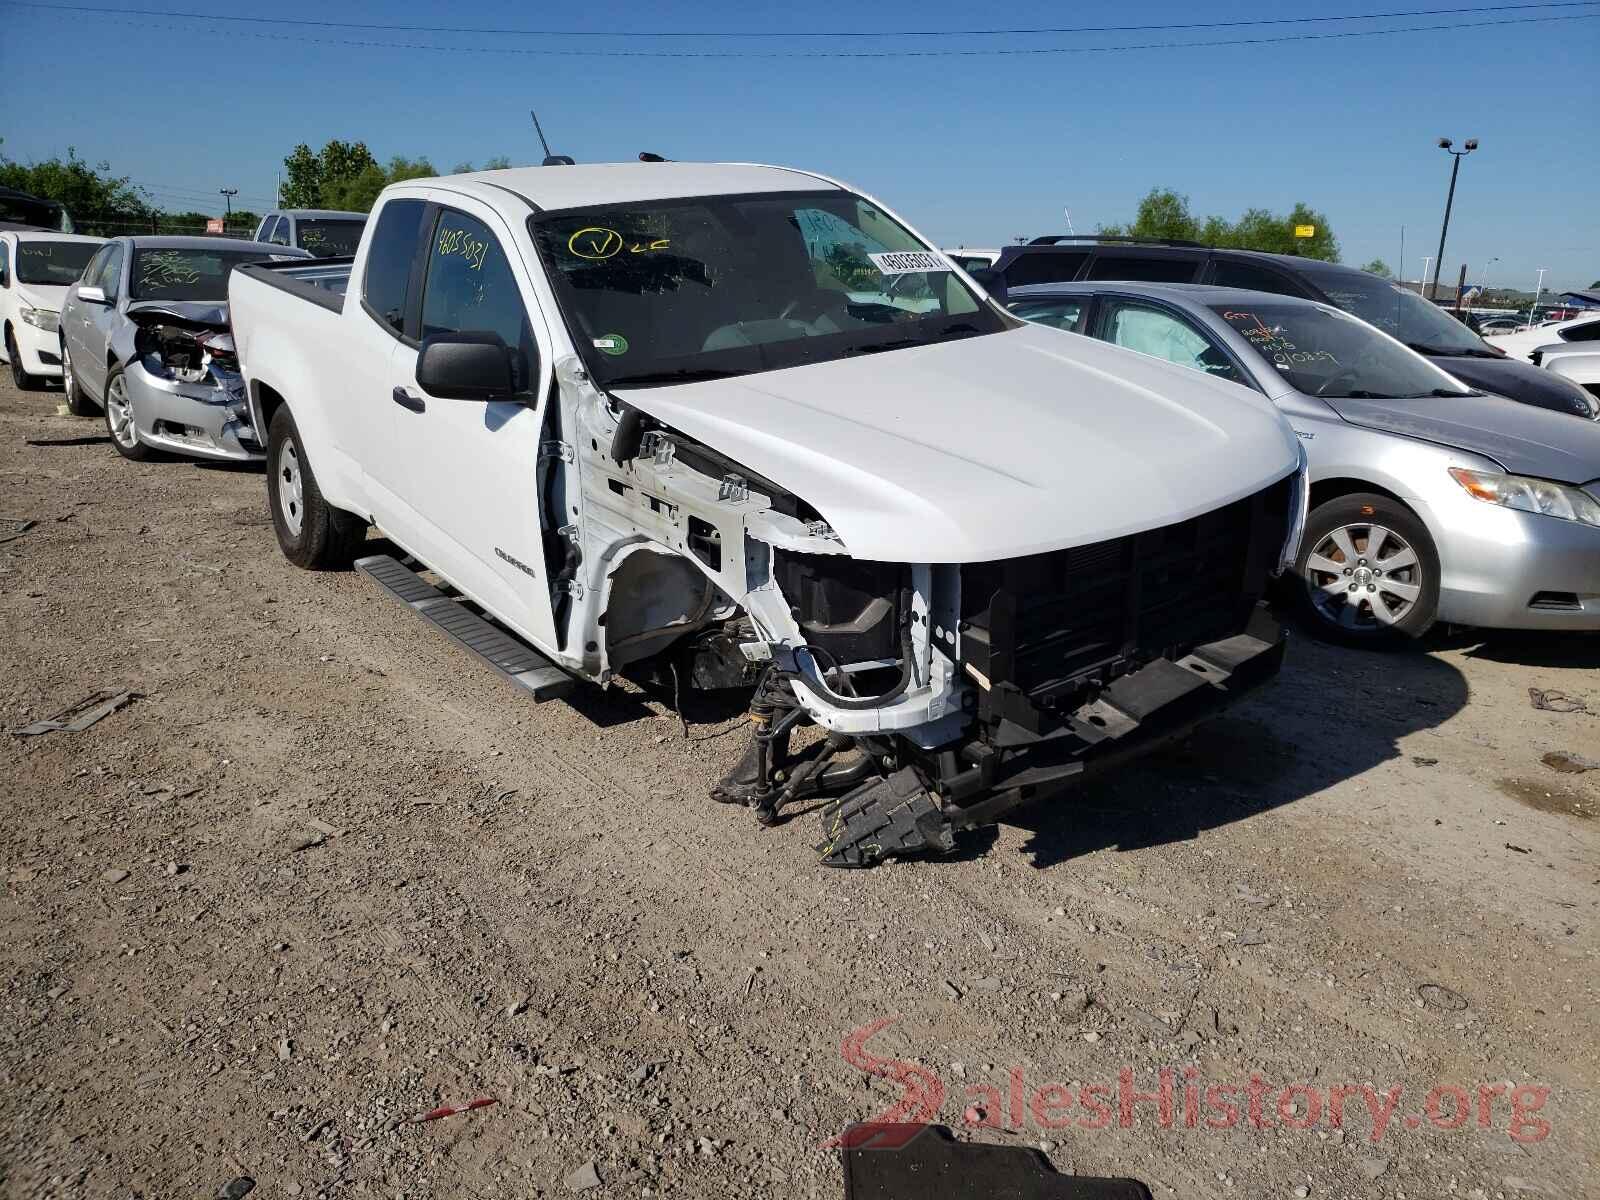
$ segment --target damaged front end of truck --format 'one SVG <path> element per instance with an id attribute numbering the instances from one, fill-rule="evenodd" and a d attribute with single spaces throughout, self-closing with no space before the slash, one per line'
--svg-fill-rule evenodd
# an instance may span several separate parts
<path id="1" fill-rule="evenodd" d="M 1018 804 L 1049 796 L 1122 759 L 1193 727 L 1278 672 L 1285 637 L 1260 602 L 1270 580 L 1292 556 L 1307 502 L 1305 465 L 1216 508 L 1117 536 L 1020 555 L 938 562 L 863 559 L 811 501 L 718 450 L 704 428 L 691 433 L 645 392 L 620 395 L 596 385 L 578 358 L 555 364 L 560 402 L 549 405 L 540 472 L 541 511 L 571 517 L 546 523 L 546 565 L 566 667 L 601 682 L 666 665 L 675 685 L 752 688 L 750 740 L 734 769 L 711 792 L 715 800 L 749 806 L 763 824 L 777 824 L 793 806 L 823 798 L 819 855 L 828 866 L 865 866 L 889 857 L 950 851 L 960 831 L 992 823 Z"/>
<path id="2" fill-rule="evenodd" d="M 162 302 L 131 306 L 114 348 L 125 369 L 132 410 L 142 441 L 149 445 L 191 456 L 238 461 L 259 461 L 264 457 L 261 439 L 253 425 L 225 306 L 203 302 Z"/>

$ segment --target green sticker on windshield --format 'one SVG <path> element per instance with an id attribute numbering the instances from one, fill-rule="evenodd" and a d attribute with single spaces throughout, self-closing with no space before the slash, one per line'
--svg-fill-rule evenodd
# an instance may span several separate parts
<path id="1" fill-rule="evenodd" d="M 620 356 L 628 352 L 629 346 L 626 338 L 619 334 L 607 334 L 593 340 L 594 347 L 607 355 Z"/>

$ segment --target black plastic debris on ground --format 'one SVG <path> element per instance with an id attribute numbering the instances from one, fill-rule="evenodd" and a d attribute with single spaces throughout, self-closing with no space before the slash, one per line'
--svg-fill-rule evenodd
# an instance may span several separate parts
<path id="1" fill-rule="evenodd" d="M 1059 1174 L 1040 1151 L 1031 1148 L 957 1142 L 948 1127 L 936 1125 L 897 1125 L 873 1124 L 850 1126 L 840 1140 L 846 1200 L 1006 1200 L 1151 1200 L 1151 1192 L 1136 1180 L 1081 1177 Z"/>
<path id="2" fill-rule="evenodd" d="M 128 689 L 101 689 L 52 717 L 12 730 L 15 735 L 21 737 L 39 736 L 54 732 L 81 733 L 112 713 L 140 698 L 142 694 Z"/>

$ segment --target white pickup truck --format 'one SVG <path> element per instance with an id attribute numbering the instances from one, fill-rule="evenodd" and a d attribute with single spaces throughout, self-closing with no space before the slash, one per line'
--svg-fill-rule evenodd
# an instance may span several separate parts
<path id="1" fill-rule="evenodd" d="M 406 182 L 385 190 L 353 259 L 241 267 L 229 287 L 233 329 L 257 429 L 268 430 L 268 495 L 279 542 L 287 558 L 306 569 L 349 566 L 372 524 L 451 587 L 443 593 L 393 557 L 362 557 L 356 566 L 541 699 L 627 671 L 707 688 L 753 687 L 751 743 L 712 798 L 752 806 L 770 824 L 794 801 L 824 796 L 822 861 L 841 866 L 952 846 L 955 834 L 1194 725 L 1279 669 L 1283 636 L 1258 603 L 1271 575 L 1292 559 L 1305 507 L 1304 458 L 1288 425 L 1261 394 L 1135 353 L 1013 319 L 885 206 L 828 177 L 770 166 L 649 162 L 505 170 Z M 790 736 L 805 723 L 826 731 L 796 750 Z"/>

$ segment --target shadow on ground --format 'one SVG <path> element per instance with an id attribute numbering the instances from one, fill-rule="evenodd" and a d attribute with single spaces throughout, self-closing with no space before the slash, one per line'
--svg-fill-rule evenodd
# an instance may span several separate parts
<path id="1" fill-rule="evenodd" d="M 1327 647 L 1296 639 L 1279 679 L 1233 711 L 1195 729 L 1189 736 L 1101 778 L 1014 813 L 1005 823 L 1031 831 L 1024 850 L 1041 869 L 1108 847 L 1129 850 L 1193 839 L 1203 830 L 1233 823 L 1310 795 L 1400 756 L 1399 739 L 1444 722 L 1467 704 L 1467 681 L 1452 664 L 1418 650 L 1383 653 Z"/>

